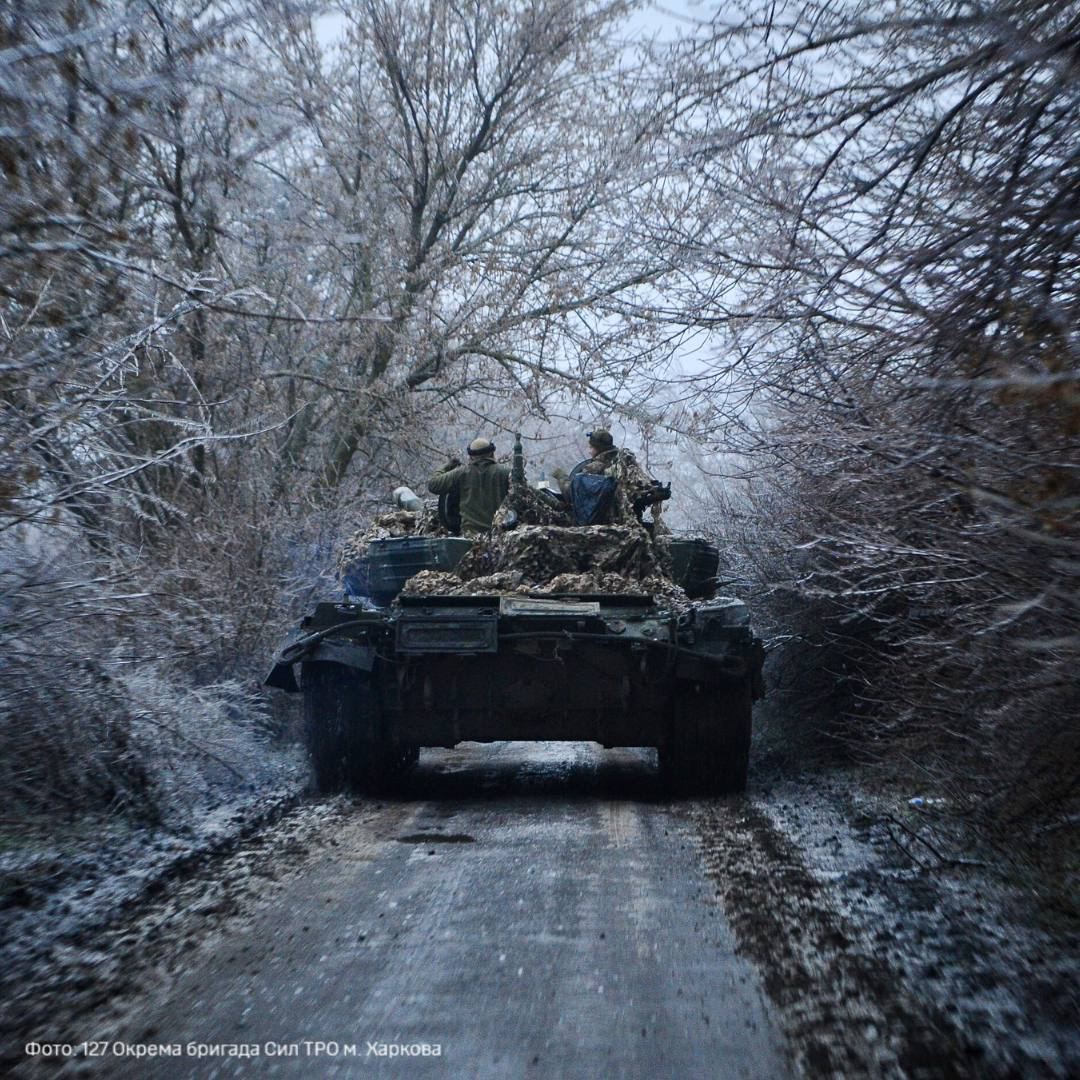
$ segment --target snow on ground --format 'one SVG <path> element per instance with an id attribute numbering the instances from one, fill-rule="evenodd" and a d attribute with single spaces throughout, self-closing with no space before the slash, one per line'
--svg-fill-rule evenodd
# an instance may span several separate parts
<path id="1" fill-rule="evenodd" d="M 856 944 L 895 975 L 897 988 L 943 1018 L 969 1048 L 977 1046 L 985 1075 L 1061 1076 L 1080 1075 L 1080 980 L 1080 934 L 1068 915 L 1038 902 L 1030 879 L 1011 869 L 999 854 L 974 851 L 946 802 L 876 786 L 859 770 L 781 775 L 764 771 L 757 776 L 749 802 L 795 852 L 829 904 L 857 939 Z"/>
<path id="2" fill-rule="evenodd" d="M 963 846 L 948 804 L 910 802 L 921 793 L 885 789 L 857 770 L 779 768 L 757 761 L 748 797 L 681 804 L 700 826 L 703 856 L 743 953 L 756 962 L 784 1022 L 798 1071 L 804 1076 L 863 1075 L 906 1077 L 1080 1076 L 1077 927 L 1061 913 L 1035 900 L 1029 878 L 1003 873 L 1001 860 Z M 88 1000 L 123 990 L 128 958 L 174 933 L 178 911 L 228 909 L 232 893 L 263 889 L 341 807 L 321 799 L 281 817 L 301 800 L 308 773 L 299 752 L 267 756 L 260 784 L 219 793 L 184 823 L 154 830 L 113 821 L 82 828 L 48 826 L 0 849 L 0 990 L 11 1009 L 8 1034 L 38 1016 L 52 993 Z M 161 912 L 151 913 L 141 937 L 127 926 L 142 900 L 173 891 L 173 880 L 205 865 Z M 237 885 L 223 881 L 216 856 L 236 849 Z"/>
<path id="3" fill-rule="evenodd" d="M 14 991 L 46 965 L 55 951 L 74 945 L 120 919 L 139 902 L 161 890 L 168 880 L 198 865 L 276 819 L 299 800 L 308 783 L 308 768 L 299 747 L 265 752 L 262 765 L 247 783 L 205 791 L 203 802 L 184 816 L 174 815 L 168 825 L 140 826 L 121 816 L 70 823 L 53 820 L 37 822 L 5 821 L 0 833 L 0 994 L 10 1003 Z"/>

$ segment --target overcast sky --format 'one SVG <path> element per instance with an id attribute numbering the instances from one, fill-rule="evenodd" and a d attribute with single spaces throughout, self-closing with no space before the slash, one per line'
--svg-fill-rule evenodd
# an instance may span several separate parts
<path id="1" fill-rule="evenodd" d="M 717 6 L 717 0 L 647 0 L 628 18 L 626 36 L 630 41 L 653 37 L 663 39 L 675 37 L 678 33 L 688 31 L 697 23 L 708 18 Z M 340 5 L 335 13 L 335 5 L 328 5 L 326 14 L 318 20 L 319 35 L 324 44 L 332 44 L 342 31 L 343 17 L 340 13 Z"/>

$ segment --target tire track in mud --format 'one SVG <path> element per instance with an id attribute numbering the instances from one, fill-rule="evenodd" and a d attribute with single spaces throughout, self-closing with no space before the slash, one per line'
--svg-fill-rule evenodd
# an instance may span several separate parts
<path id="1" fill-rule="evenodd" d="M 797 1073 L 809 1077 L 853 1076 L 945 1080 L 1007 1076 L 984 1057 L 980 1048 L 964 1039 L 944 1017 L 906 993 L 896 975 L 874 955 L 873 946 L 831 906 L 827 886 L 813 877 L 795 846 L 772 826 L 765 814 L 748 799 L 733 799 L 711 804 L 699 804 L 690 811 L 700 833 L 704 862 L 736 935 L 740 950 L 759 965 L 767 994 L 778 1007 Z"/>

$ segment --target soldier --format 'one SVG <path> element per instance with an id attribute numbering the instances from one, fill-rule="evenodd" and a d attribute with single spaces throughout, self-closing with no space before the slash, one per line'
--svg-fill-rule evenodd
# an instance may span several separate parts
<path id="1" fill-rule="evenodd" d="M 616 464 L 618 451 L 614 444 L 613 436 L 609 431 L 602 429 L 586 432 L 588 441 L 590 461 L 582 470 L 591 473 L 602 473 Z"/>
<path id="2" fill-rule="evenodd" d="M 464 465 L 454 457 L 427 482 L 429 491 L 438 495 L 458 495 L 463 535 L 470 536 L 480 534 L 490 529 L 496 511 L 509 491 L 510 471 L 508 467 L 495 462 L 495 445 L 490 440 L 480 437 L 471 442 L 467 451 L 470 460 Z"/>
<path id="3" fill-rule="evenodd" d="M 570 479 L 571 475 L 583 472 L 588 474 L 601 475 L 617 464 L 618 451 L 614 444 L 613 437 L 609 431 L 602 429 L 586 432 L 589 457 L 576 465 L 572 474 L 568 474 L 561 468 L 553 469 L 552 476 L 557 481 L 564 497 L 570 500 Z"/>
<path id="4" fill-rule="evenodd" d="M 569 477 L 556 473 L 565 496 L 571 504 L 575 522 L 579 524 L 610 524 L 617 521 L 627 524 L 634 520 L 640 523 L 645 509 L 670 497 L 670 487 L 660 484 L 645 473 L 631 452 L 617 449 L 610 431 L 599 429 L 587 432 L 590 458 L 576 465 Z"/>
<path id="5" fill-rule="evenodd" d="M 598 429 L 586 433 L 589 449 L 589 458 L 579 463 L 568 476 L 562 469 L 553 470 L 553 475 L 558 481 L 563 496 L 571 506 L 574 520 L 576 524 L 610 524 L 613 519 L 615 484 L 615 472 L 619 454 L 610 431 Z M 586 476 L 598 478 L 590 481 L 579 480 L 575 483 L 574 476 Z"/>

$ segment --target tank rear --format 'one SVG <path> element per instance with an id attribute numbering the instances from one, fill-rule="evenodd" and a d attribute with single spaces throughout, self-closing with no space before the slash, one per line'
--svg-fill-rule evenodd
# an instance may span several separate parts
<path id="1" fill-rule="evenodd" d="M 654 746 L 671 790 L 695 794 L 740 791 L 746 786 L 752 702 L 762 694 L 762 643 L 752 635 L 746 605 L 736 599 L 714 597 L 718 552 L 704 540 L 673 540 L 655 512 L 652 526 L 641 522 L 639 506 L 627 497 L 615 522 L 576 528 L 553 500 L 524 488 L 519 443 L 510 493 L 489 537 L 478 541 L 430 534 L 432 519 L 414 511 L 388 515 L 346 552 L 342 570 L 347 592 L 343 602 L 318 604 L 281 648 L 268 682 L 304 695 L 307 737 L 319 789 L 386 790 L 416 760 L 421 747 L 451 747 L 462 741 L 591 740 L 606 746 Z M 620 475 L 621 491 L 648 490 L 629 472 Z"/>
<path id="2" fill-rule="evenodd" d="M 746 783 L 752 701 L 761 693 L 761 643 L 752 636 L 746 606 L 736 600 L 713 600 L 676 611 L 643 594 L 562 596 L 428 596 L 407 598 L 390 609 L 366 610 L 353 603 L 319 605 L 278 663 L 298 667 L 317 781 L 322 789 L 385 790 L 416 758 L 419 747 L 451 747 L 462 741 L 525 740 L 592 740 L 607 746 L 655 746 L 669 787 L 685 794 L 741 791 Z"/>

